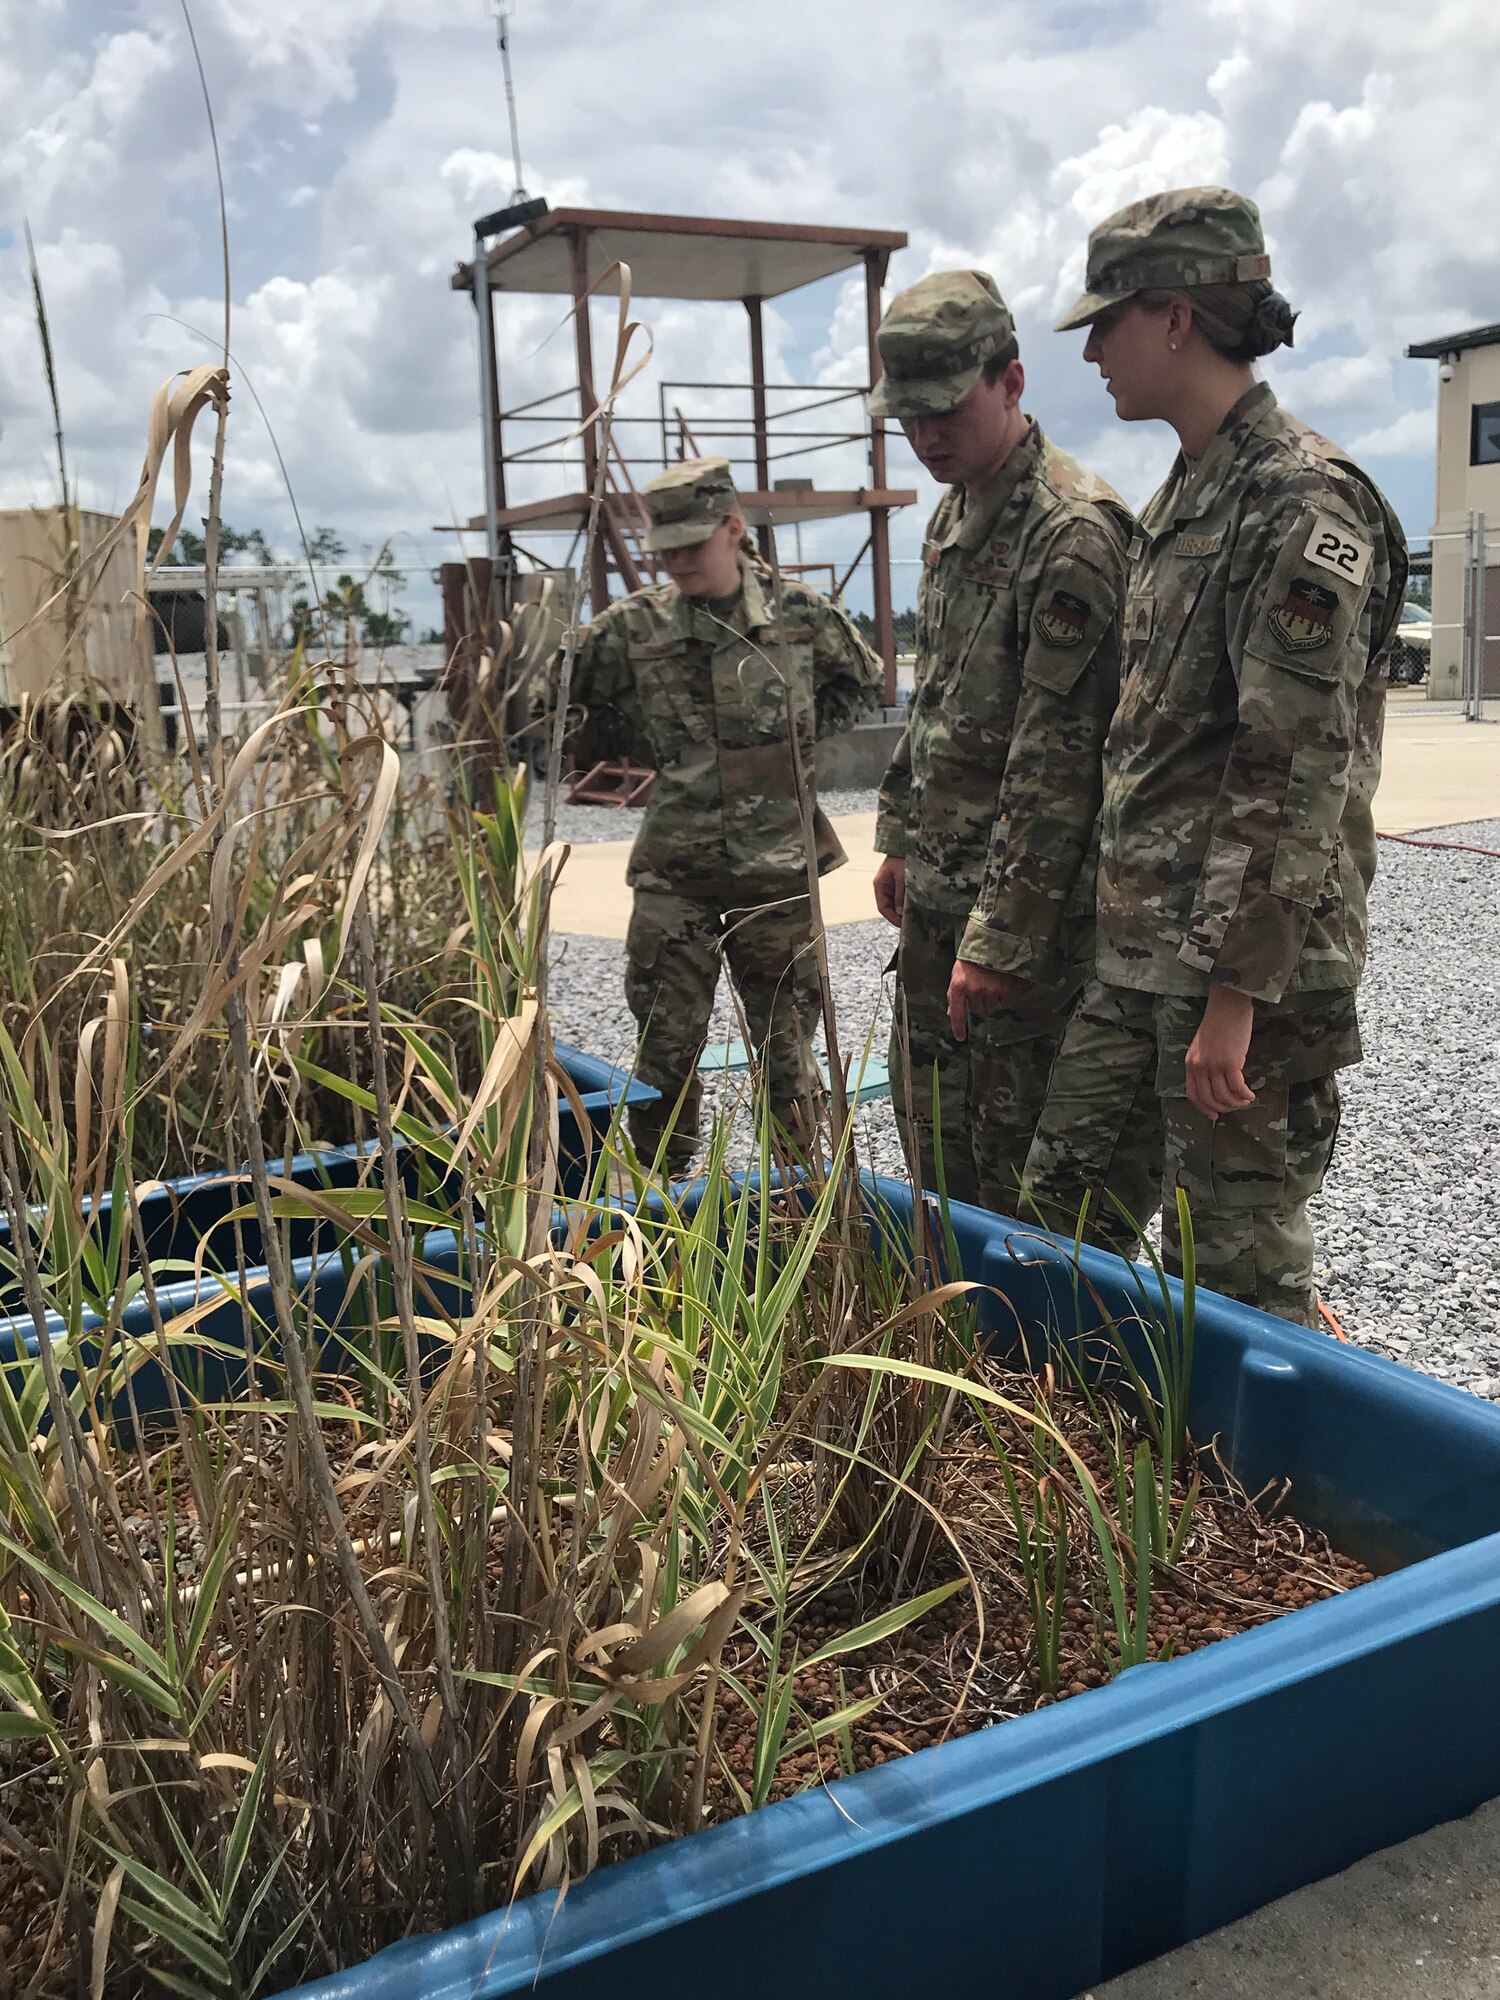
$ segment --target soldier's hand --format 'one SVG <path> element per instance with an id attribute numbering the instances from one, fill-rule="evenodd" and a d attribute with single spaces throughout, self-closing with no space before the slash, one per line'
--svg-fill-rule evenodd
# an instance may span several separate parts
<path id="1" fill-rule="evenodd" d="M 1013 974 L 996 971 L 958 959 L 951 975 L 947 998 L 950 1027 L 956 1040 L 966 1040 L 969 1016 L 981 1017 L 1000 1007 L 1014 1005 L 1021 995 L 1025 983 Z"/>
<path id="2" fill-rule="evenodd" d="M 1253 1027 L 1254 1003 L 1250 998 L 1228 987 L 1212 985 L 1201 1023 L 1186 1055 L 1186 1089 L 1189 1102 L 1211 1122 L 1247 1108 L 1256 1099 L 1243 1077 Z"/>
<path id="3" fill-rule="evenodd" d="M 892 925 L 899 927 L 904 906 L 906 887 L 906 863 L 903 857 L 887 855 L 883 860 L 873 879 L 874 894 L 879 914 Z"/>

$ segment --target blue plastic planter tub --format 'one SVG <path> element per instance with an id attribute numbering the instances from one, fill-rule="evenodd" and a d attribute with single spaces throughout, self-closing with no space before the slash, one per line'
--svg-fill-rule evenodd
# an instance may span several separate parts
<path id="1" fill-rule="evenodd" d="M 245 1177 L 219 1171 L 162 1182 L 140 1198 L 141 1216 L 149 1263 L 155 1268 L 171 1262 L 190 1269 L 202 1245 L 204 1269 L 238 1269 L 235 1226 L 224 1219 L 251 1202 Z M 564 1043 L 554 1043 L 555 1058 L 578 1092 L 588 1129 L 586 1133 L 566 1096 L 559 1099 L 559 1182 L 565 1197 L 582 1191 L 588 1157 L 608 1128 L 618 1106 L 653 1101 L 658 1093 L 613 1065 Z M 368 1170 L 369 1146 L 351 1145 L 294 1158 L 291 1179 L 308 1188 L 348 1189 Z M 290 1224 L 292 1256 L 306 1258 L 329 1234 L 328 1226 L 300 1221 Z M 240 1243 L 248 1269 L 262 1262 L 261 1235 L 253 1216 L 240 1217 Z M 0 1313 L 21 1314 L 24 1305 L 18 1279 L 0 1268 Z M 397 1141 L 409 1189 L 415 1191 L 417 1163 L 404 1141 Z M 10 1246 L 10 1219 L 0 1213 L 0 1253 Z M 133 1245 L 129 1268 L 136 1269 L 139 1261 Z M 111 1204 L 107 1194 L 99 1206 L 107 1214 Z"/>
<path id="2" fill-rule="evenodd" d="M 1377 1582 L 1176 1661 L 1135 1669 L 1106 1687 L 786 1802 L 602 1871 L 557 1900 L 544 1894 L 445 1934 L 408 1941 L 347 1972 L 296 1989 L 296 2000 L 476 2000 L 538 1988 L 560 2000 L 651 1992 L 654 2000 L 698 2000 L 705 1987 L 730 2000 L 905 2000 L 989 1993 L 1007 2000 L 1058 2000 L 1500 1793 L 1500 1410 L 1460 1392 L 1234 1303 L 1200 1293 L 1191 1421 L 1251 1488 L 1287 1476 L 1296 1513 L 1384 1573 Z M 952 1218 L 964 1273 L 995 1290 L 987 1312 L 997 1345 L 1023 1326 L 1071 1323 L 1074 1289 L 1068 1253 L 1001 1217 L 956 1207 Z M 1129 1265 L 1085 1250 L 1083 1272 L 1109 1312 L 1126 1313 L 1140 1303 Z M 297 1287 L 328 1314 L 344 1294 L 343 1264 L 333 1254 L 294 1269 Z M 870 1188 L 896 1226 L 910 1227 L 910 1191 L 883 1179 Z M 240 1309 L 227 1295 L 201 1334 L 233 1343 Z M 423 1246 L 426 1265 L 457 1272 L 458 1244 L 436 1233 Z M 166 1292 L 168 1311 L 192 1302 L 187 1284 Z"/>
<path id="3" fill-rule="evenodd" d="M 1234 1303 L 1199 1293 L 1192 1428 L 1212 1438 L 1249 1488 L 1289 1476 L 1294 1509 L 1346 1551 L 1395 1574 L 1179 1660 L 1135 1669 L 1103 1688 L 796 1798 L 602 1871 L 557 1900 L 544 1894 L 439 1936 L 408 1940 L 353 1970 L 296 1989 L 296 2000 L 476 2000 L 538 1988 L 559 2000 L 647 1994 L 669 2000 L 949 2000 L 958 1995 L 1059 2000 L 1500 1793 L 1500 1409 L 1386 1362 Z M 993 1331 L 1066 1319 L 1074 1292 L 1066 1254 L 1000 1217 L 954 1209 L 963 1269 L 1010 1303 L 992 1314 Z M 1111 1313 L 1139 1303 L 1128 1266 L 1085 1250 L 1084 1272 Z M 878 1195 L 910 1224 L 909 1191 L 882 1180 Z"/>

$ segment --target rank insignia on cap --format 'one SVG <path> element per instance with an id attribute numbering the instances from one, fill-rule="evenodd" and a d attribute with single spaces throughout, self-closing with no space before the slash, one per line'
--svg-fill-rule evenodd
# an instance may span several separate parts
<path id="1" fill-rule="evenodd" d="M 1335 592 L 1305 578 L 1293 578 L 1282 601 L 1268 612 L 1268 622 L 1283 646 L 1294 652 L 1310 652 L 1329 644 L 1333 637 L 1333 617 L 1340 601 Z"/>
<path id="2" fill-rule="evenodd" d="M 1036 633 L 1046 644 L 1056 647 L 1070 647 L 1082 642 L 1090 608 L 1085 601 L 1063 590 L 1056 590 L 1048 601 L 1034 613 L 1033 623 Z"/>

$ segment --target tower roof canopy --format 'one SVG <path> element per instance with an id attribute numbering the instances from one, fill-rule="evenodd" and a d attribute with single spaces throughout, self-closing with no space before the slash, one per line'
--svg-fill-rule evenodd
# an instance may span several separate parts
<path id="1" fill-rule="evenodd" d="M 630 266 L 633 296 L 729 302 L 748 297 L 773 298 L 841 271 L 862 269 L 867 251 L 885 257 L 908 244 L 905 232 L 562 207 L 496 242 L 488 252 L 489 283 L 494 290 L 571 295 L 574 288 L 573 245 L 580 232 L 585 239 L 589 285 L 594 285 L 616 261 Z M 473 289 L 473 265 L 458 266 L 450 283 L 456 291 Z M 618 292 L 617 280 L 599 288 L 601 292 Z"/>

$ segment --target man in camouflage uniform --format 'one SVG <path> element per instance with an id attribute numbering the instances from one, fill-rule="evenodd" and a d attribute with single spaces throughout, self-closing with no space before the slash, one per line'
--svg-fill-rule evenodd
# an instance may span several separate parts
<path id="1" fill-rule="evenodd" d="M 877 907 L 900 931 L 896 1012 L 891 1045 L 893 1095 L 909 1156 L 927 1186 L 935 1185 L 934 1078 L 940 1110 L 944 1184 L 952 1197 L 1016 1212 L 1019 1179 L 1063 1026 L 1093 957 L 1094 829 L 1100 798 L 1100 749 L 1118 689 L 1119 610 L 1132 517 L 1107 484 L 1049 442 L 1019 405 L 1025 382 L 1011 316 L 987 273 L 954 270 L 929 276 L 894 299 L 877 333 L 884 372 L 870 399 L 871 413 L 897 417 L 924 466 L 949 486 L 928 528 L 919 590 L 915 685 L 906 723 L 881 790 L 875 846 L 887 856 L 876 877 Z"/>
<path id="2" fill-rule="evenodd" d="M 772 581 L 744 554 L 744 521 L 727 461 L 711 458 L 686 461 L 657 476 L 642 489 L 649 525 L 646 542 L 670 578 L 607 606 L 583 634 L 571 693 L 579 714 L 568 745 L 575 765 L 624 756 L 648 762 L 658 773 L 626 874 L 635 895 L 627 938 L 626 996 L 642 1033 L 637 1074 L 662 1092 L 658 1105 L 632 1108 L 632 1135 L 643 1156 L 653 1157 L 670 1126 L 665 1163 L 673 1174 L 685 1173 L 695 1148 L 702 1089 L 696 1071 L 724 958 L 763 1066 L 772 1110 L 788 1126 L 799 1109 L 805 1122 L 820 1086 L 810 1040 L 819 1010 L 801 820 L 789 733 L 789 714 L 795 726 L 805 785 L 814 786 L 814 741 L 849 727 L 878 699 L 882 669 L 844 614 L 798 580 L 783 583 L 784 622 L 777 622 Z M 819 808 L 814 816 L 817 870 L 823 874 L 847 858 Z"/>
<path id="3" fill-rule="evenodd" d="M 1248 361 L 1290 339 L 1293 314 L 1272 289 L 1255 205 L 1223 189 L 1192 189 L 1134 204 L 1092 232 L 1086 293 L 1060 324 L 1093 327 L 1084 358 L 1097 360 L 1123 417 L 1162 415 L 1180 431 L 1185 450 L 1142 517 L 1125 611 L 1124 691 L 1106 745 L 1099 884 L 1099 967 L 1068 1030 L 1027 1172 L 1031 1190 L 1057 1226 L 1070 1227 L 1086 1188 L 1097 1201 L 1107 1172 L 1141 1222 L 1156 1207 L 1155 1132 L 1166 1123 L 1165 1240 L 1169 1263 L 1180 1269 L 1173 1184 L 1188 1192 L 1202 1282 L 1295 1320 L 1317 1324 L 1307 1200 L 1322 1184 L 1339 1122 L 1338 1069 L 1361 1059 L 1354 995 L 1366 955 L 1366 893 L 1377 861 L 1372 801 L 1379 770 L 1388 641 L 1404 597 L 1405 543 L 1391 507 L 1358 466 L 1279 407 Z M 1124 1234 L 1101 1209 L 1102 1235 Z"/>

